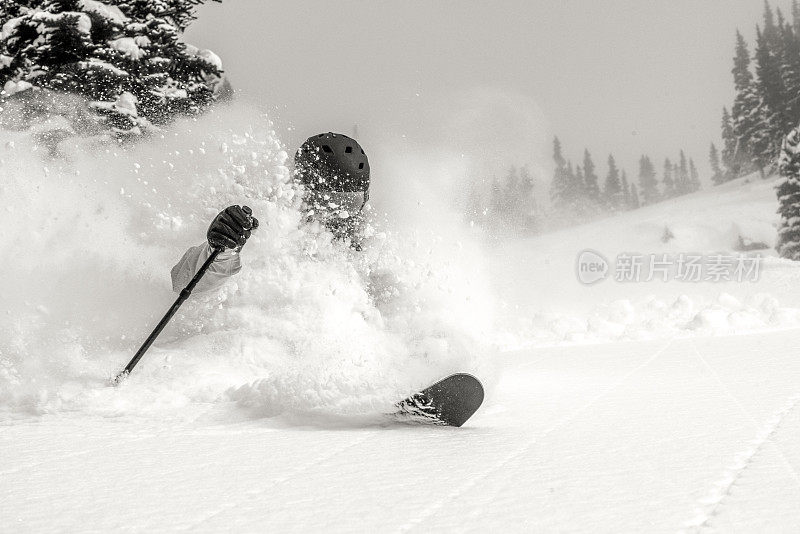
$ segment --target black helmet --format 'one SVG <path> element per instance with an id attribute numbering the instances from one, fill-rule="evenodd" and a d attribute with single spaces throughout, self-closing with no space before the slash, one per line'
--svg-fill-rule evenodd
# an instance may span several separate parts
<path id="1" fill-rule="evenodd" d="M 337 192 L 364 192 L 368 194 L 370 182 L 370 168 L 367 156 L 357 141 L 343 134 L 329 132 L 309 137 L 298 150 L 295 155 L 295 167 L 298 180 L 306 187 L 312 190 L 317 190 Z"/>

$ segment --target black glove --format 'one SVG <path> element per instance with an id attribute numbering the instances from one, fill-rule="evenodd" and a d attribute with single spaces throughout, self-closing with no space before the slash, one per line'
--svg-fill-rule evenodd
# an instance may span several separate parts
<path id="1" fill-rule="evenodd" d="M 252 216 L 252 210 L 247 206 L 241 206 L 235 205 L 227 208 L 218 214 L 212 222 L 207 233 L 207 237 L 208 241 L 213 248 L 232 249 L 241 250 L 247 240 L 251 234 L 251 230 L 257 229 L 259 224 L 257 219 Z"/>

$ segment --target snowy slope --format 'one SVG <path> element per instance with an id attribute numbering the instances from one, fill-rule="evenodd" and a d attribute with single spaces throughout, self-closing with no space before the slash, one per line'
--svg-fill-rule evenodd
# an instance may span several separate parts
<path id="1" fill-rule="evenodd" d="M 7 424 L 0 432 L 2 446 L 0 515 L 5 530 L 18 532 L 144 530 L 249 531 L 483 531 L 505 527 L 512 531 L 654 532 L 697 531 L 795 531 L 800 523 L 800 456 L 797 442 L 800 431 L 798 331 L 783 333 L 548 349 L 507 355 L 503 379 L 492 391 L 489 405 L 463 429 L 296 424 L 271 420 L 227 421 L 210 406 L 184 408 L 182 421 L 107 419 L 76 414 Z"/>
<path id="2" fill-rule="evenodd" d="M 603 282 L 590 287 L 575 280 L 575 256 L 587 247 L 612 258 L 620 252 L 731 252 L 740 233 L 761 240 L 774 239 L 774 181 L 742 181 L 586 225 L 530 239 L 487 244 L 463 229 L 460 242 L 400 231 L 391 220 L 378 224 L 370 246 L 361 256 L 333 244 L 320 229 L 299 229 L 296 199 L 287 182 L 286 151 L 269 127 L 253 122 L 254 111 L 235 107 L 200 121 L 180 124 L 162 140 L 131 150 L 73 157 L 68 165 L 43 164 L 22 138 L 4 146 L 1 157 L 6 179 L 0 193 L 3 249 L 11 252 L 1 284 L 5 310 L 0 332 L 0 532 L 118 531 L 487 531 L 673 532 L 678 531 L 797 531 L 800 526 L 800 313 L 797 306 L 800 269 L 770 255 L 756 283 Z M 207 222 L 220 206 L 248 201 L 265 225 L 245 248 L 243 272 L 219 293 L 194 296 L 123 387 L 108 387 L 107 379 L 120 369 L 172 300 L 167 272 L 187 246 L 202 241 Z M 402 395 L 456 368 L 477 373 L 487 384 L 487 403 L 465 427 L 456 429 L 392 425 L 378 415 Z M 661 243 L 664 225 L 676 236 L 670 243 Z"/>
<path id="3" fill-rule="evenodd" d="M 505 302 L 509 323 L 514 323 L 509 343 L 511 347 L 526 340 L 535 345 L 546 339 L 553 342 L 656 338 L 699 334 L 741 333 L 757 329 L 777 329 L 798 326 L 797 305 L 800 300 L 795 263 L 777 258 L 774 249 L 779 219 L 776 214 L 775 177 L 764 181 L 752 176 L 717 187 L 574 228 L 548 234 L 523 242 L 503 242 L 489 251 L 497 287 Z M 613 271 L 606 280 L 590 286 L 577 283 L 575 272 L 578 253 L 586 249 L 600 252 L 613 265 L 618 254 L 649 256 L 666 254 L 674 262 L 679 254 L 732 258 L 761 256 L 756 281 L 677 281 L 673 269 L 666 283 L 657 277 L 649 282 L 620 282 L 615 280 Z M 766 244 L 769 248 L 743 252 L 736 249 L 739 237 Z M 666 227 L 675 236 L 668 243 L 661 242 Z M 522 331 L 523 339 L 515 338 Z"/>

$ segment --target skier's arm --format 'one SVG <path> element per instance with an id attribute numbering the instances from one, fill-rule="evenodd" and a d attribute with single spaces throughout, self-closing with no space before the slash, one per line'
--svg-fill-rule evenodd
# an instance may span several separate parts
<path id="1" fill-rule="evenodd" d="M 189 249 L 171 271 L 173 290 L 179 292 L 188 284 L 200 268 L 210 256 L 213 249 L 218 248 L 224 249 L 216 258 L 197 285 L 195 291 L 207 291 L 219 288 L 227 278 L 241 271 L 241 264 L 239 253 L 249 237 L 252 230 L 258 229 L 258 220 L 252 217 L 252 212 L 249 207 L 236 205 L 227 208 L 218 214 L 212 222 L 207 233 L 208 242 Z"/>
<path id="2" fill-rule="evenodd" d="M 217 256 L 195 288 L 194 292 L 200 292 L 214 290 L 222 286 L 228 277 L 238 273 L 241 269 L 241 262 L 239 254 L 234 250 L 226 250 Z M 173 291 L 179 292 L 185 287 L 208 258 L 214 249 L 206 242 L 200 245 L 189 248 L 178 263 L 172 268 L 171 273 Z"/>

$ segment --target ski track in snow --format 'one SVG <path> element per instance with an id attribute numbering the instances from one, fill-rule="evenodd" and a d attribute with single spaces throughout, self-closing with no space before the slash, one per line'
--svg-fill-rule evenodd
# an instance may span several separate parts
<path id="1" fill-rule="evenodd" d="M 59 463 L 66 459 L 101 453 L 106 450 L 106 446 L 102 446 L 70 453 L 64 454 L 57 456 L 49 456 L 43 461 L 22 465 L 18 467 L 0 472 L 0 477 L 5 476 L 40 467 L 41 466 L 55 463 Z M 137 437 L 125 440 L 125 443 L 132 443 L 152 439 L 155 435 L 146 434 Z M 166 429 L 156 433 L 156 436 L 168 435 L 175 431 L 171 429 Z"/>
<path id="2" fill-rule="evenodd" d="M 707 496 L 698 501 L 699 506 L 695 513 L 695 517 L 684 523 L 682 532 L 698 532 L 712 527 L 711 522 L 714 517 L 718 515 L 732 489 L 743 476 L 767 444 L 772 443 L 772 438 L 780 428 L 783 421 L 800 403 L 800 394 L 792 396 L 783 406 L 771 415 L 761 427 L 755 438 L 749 442 L 750 446 L 736 455 L 729 466 L 713 484 Z M 800 478 L 786 459 L 782 453 L 779 453 L 789 471 L 800 487 Z"/>
<path id="3" fill-rule="evenodd" d="M 277 485 L 289 482 L 301 474 L 316 466 L 322 464 L 349 449 L 365 442 L 378 433 L 378 431 L 370 431 L 358 439 L 353 440 L 342 446 L 334 449 L 327 453 L 316 458 L 300 467 L 293 470 L 288 474 L 280 477 L 274 478 L 268 483 L 265 483 L 263 487 L 245 492 L 239 500 L 230 504 L 224 506 L 208 514 L 204 517 L 181 528 L 181 530 L 190 531 L 194 530 L 223 513 L 240 507 L 245 504 L 244 498 L 251 500 L 269 491 L 274 491 Z"/>
<path id="4" fill-rule="evenodd" d="M 722 522 L 753 532 L 768 523 L 776 531 L 796 531 L 800 518 L 792 508 L 798 486 L 773 449 L 778 446 L 797 470 L 796 440 L 800 395 L 795 382 L 800 369 L 793 357 L 798 331 L 771 336 L 656 342 L 632 351 L 629 344 L 575 348 L 511 357 L 504 375 L 507 392 L 475 420 L 475 433 L 429 429 L 389 432 L 384 428 L 349 428 L 318 439 L 305 428 L 269 421 L 247 421 L 241 432 L 234 422 L 206 427 L 204 415 L 177 425 L 155 424 L 136 431 L 139 422 L 51 417 L 32 425 L 20 424 L 12 446 L 3 466 L 18 473 L 0 477 L 0 489 L 7 498 L 0 507 L 0 531 L 108 530 L 123 524 L 126 530 L 199 531 L 379 531 L 484 530 L 491 527 L 508 531 L 674 532 L 727 531 Z M 123 479 L 120 489 L 104 485 L 123 459 L 141 466 L 133 478 Z M 387 454 L 387 446 L 402 452 L 405 437 L 416 447 L 430 447 L 431 455 L 425 463 L 408 455 Z M 529 379 L 540 386 L 561 373 L 575 378 L 566 390 L 526 387 Z M 636 427 L 621 441 L 596 432 L 590 421 L 600 420 L 605 429 Z M 649 478 L 646 473 L 651 462 L 659 463 L 675 477 Z M 230 471 L 231 465 L 246 465 L 253 453 L 273 456 L 268 462 L 250 462 L 252 469 Z M 708 382 L 709 389 L 687 398 L 681 384 L 692 376 L 691 389 Z M 666 426 L 647 426 L 653 414 L 679 418 Z M 540 427 L 527 427 L 530 406 L 539 406 Z M 118 516 L 117 502 L 129 498 L 127 516 Z M 520 369 L 536 359 L 544 364 L 520 376 Z M 446 466 L 423 485 L 418 481 L 436 467 Z M 62 447 L 52 441 L 60 430 L 68 431 Z M 98 445 L 105 442 L 118 453 L 104 456 Z M 754 360 L 756 346 L 764 346 L 765 361 Z M 31 460 L 54 454 L 38 470 Z M 584 392 L 567 405 L 559 397 Z M 738 426 L 731 433 L 714 424 Z M 492 409 L 510 407 L 495 418 Z M 710 365 L 701 366 L 703 348 Z M 49 518 L 55 502 L 59 516 Z M 165 445 L 173 454 L 158 454 Z M 195 469 L 208 463 L 211 472 Z M 58 480 L 62 468 L 69 478 Z M 729 388 L 715 386 L 727 380 Z"/>
<path id="5" fill-rule="evenodd" d="M 567 416 L 561 419 L 542 432 L 539 436 L 535 436 L 491 466 L 487 469 L 482 471 L 465 483 L 440 499 L 436 500 L 411 521 L 400 527 L 399 532 L 407 532 L 420 525 L 427 519 L 436 514 L 443 506 L 459 497 L 482 480 L 511 463 L 518 462 L 531 448 L 548 435 L 569 423 L 605 397 L 612 393 L 632 376 L 652 363 L 664 352 L 668 349 L 673 341 L 668 341 L 663 347 L 659 349 L 647 360 L 627 373 L 623 377 L 590 401 Z M 473 515 L 477 515 L 477 511 L 473 511 Z M 485 504 L 492 503 L 489 499 Z"/>

